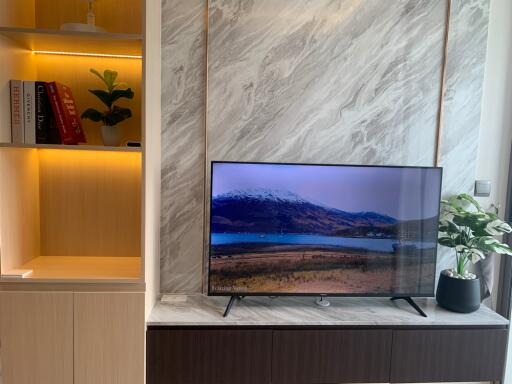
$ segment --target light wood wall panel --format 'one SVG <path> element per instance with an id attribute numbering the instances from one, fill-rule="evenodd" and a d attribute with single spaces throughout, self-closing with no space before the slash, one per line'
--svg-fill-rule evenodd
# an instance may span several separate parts
<path id="1" fill-rule="evenodd" d="M 142 61 L 138 59 L 131 59 L 88 57 L 81 57 L 37 54 L 37 78 L 42 81 L 58 81 L 71 87 L 80 114 L 89 107 L 104 110 L 104 105 L 93 95 L 87 90 L 92 89 L 104 89 L 104 84 L 98 78 L 89 72 L 90 68 L 94 68 L 101 72 L 107 69 L 114 70 L 119 73 L 118 81 L 127 83 L 136 93 L 132 100 L 123 99 L 115 104 L 132 109 L 132 117 L 119 124 L 123 141 L 141 141 L 141 97 Z M 101 124 L 86 119 L 83 124 L 88 144 L 95 145 L 102 145 L 100 128 Z"/>
<path id="2" fill-rule="evenodd" d="M 75 293 L 74 304 L 74 346 L 74 365 L 75 369 L 74 384 L 140 384 L 144 382 L 144 293 Z"/>
<path id="3" fill-rule="evenodd" d="M 68 384 L 73 383 L 73 294 L 64 292 L 59 293 L 49 292 L 40 293 L 32 292 L 1 292 L 0 297 L 0 303 L 1 313 L 0 324 L 1 352 L 4 384 Z"/>
<path id="4" fill-rule="evenodd" d="M 6 272 L 23 264 L 39 254 L 40 235 L 39 228 L 39 182 L 38 159 L 37 151 L 32 149 L 1 148 L 0 153 L 0 174 L 3 180 L 0 184 L 0 245 L 1 267 L 2 272 Z"/>
<path id="5" fill-rule="evenodd" d="M 35 25 L 35 0 L 0 0 L 0 26 L 7 27 L 20 27 L 33 28 Z"/>
<path id="6" fill-rule="evenodd" d="M 106 29 L 108 32 L 131 33 L 141 33 L 141 4 L 143 0 L 96 0 L 94 6 L 96 17 L 96 25 Z M 38 28 L 50 28 L 59 29 L 62 24 L 67 23 L 87 23 L 87 3 L 81 0 L 35 0 L 36 22 Z"/>
<path id="7" fill-rule="evenodd" d="M 39 150 L 40 170 L 41 232 L 41 255 L 46 256 L 141 256 L 141 153 L 128 153 L 89 151 Z"/>

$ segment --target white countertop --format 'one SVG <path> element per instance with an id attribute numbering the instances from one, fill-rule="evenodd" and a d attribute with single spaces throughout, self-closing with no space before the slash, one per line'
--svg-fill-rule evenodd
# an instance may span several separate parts
<path id="1" fill-rule="evenodd" d="M 260 297 L 247 297 L 240 301 L 235 302 L 227 319 L 222 316 L 229 299 L 228 297 L 210 297 L 203 295 L 177 295 L 172 298 L 179 302 L 170 303 L 160 302 L 154 307 L 147 322 L 147 326 L 315 326 L 319 325 L 346 326 L 506 326 L 509 321 L 483 305 L 476 312 L 469 314 L 461 314 L 450 312 L 439 307 L 433 298 L 419 298 L 414 300 L 428 315 L 427 319 L 421 316 L 403 300 L 392 302 L 387 298 L 327 298 L 332 304 L 328 307 L 321 307 L 315 304 L 315 297 L 280 297 L 276 298 Z"/>

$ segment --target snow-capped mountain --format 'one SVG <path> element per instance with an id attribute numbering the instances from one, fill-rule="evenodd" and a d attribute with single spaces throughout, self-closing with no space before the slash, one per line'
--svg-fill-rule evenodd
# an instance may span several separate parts
<path id="1" fill-rule="evenodd" d="M 283 190 L 275 189 L 254 188 L 252 189 L 238 190 L 234 190 L 214 197 L 214 200 L 220 201 L 226 199 L 239 200 L 250 199 L 267 200 L 277 202 L 287 202 L 304 203 L 308 203 L 308 201 L 296 194 L 292 192 Z"/>
<path id="2" fill-rule="evenodd" d="M 342 235 L 348 231 L 355 236 L 364 236 L 370 233 L 380 234 L 384 236 L 392 235 L 397 220 L 391 217 L 374 212 L 367 212 L 351 213 L 317 204 L 289 191 L 266 189 L 250 189 L 246 190 L 235 190 L 212 197 L 212 230 L 219 233 L 224 232 L 285 233 L 310 233 L 326 235 Z"/>

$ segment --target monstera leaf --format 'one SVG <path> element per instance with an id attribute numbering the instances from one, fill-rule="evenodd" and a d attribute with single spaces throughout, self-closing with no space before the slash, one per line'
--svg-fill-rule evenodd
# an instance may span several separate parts
<path id="1" fill-rule="evenodd" d="M 499 218 L 497 214 L 493 212 L 486 212 L 474 198 L 466 194 L 462 194 L 451 197 L 447 200 L 442 200 L 442 215 L 439 225 L 439 236 L 438 243 L 443 246 L 456 249 L 457 271 L 459 275 L 463 274 L 467 263 L 470 261 L 475 263 L 483 259 L 489 254 L 493 252 L 503 254 L 512 255 L 512 249 L 506 244 L 502 243 L 494 237 L 512 232 L 511 226 Z"/>

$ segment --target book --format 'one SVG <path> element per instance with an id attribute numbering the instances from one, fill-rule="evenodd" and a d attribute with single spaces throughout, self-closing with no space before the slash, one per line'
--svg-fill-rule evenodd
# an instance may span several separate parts
<path id="1" fill-rule="evenodd" d="M 53 112 L 51 108 L 50 102 L 46 88 L 46 83 L 39 81 L 35 83 L 35 140 L 37 144 L 56 144 L 60 143 L 60 135 L 55 139 L 51 140 L 53 135 L 51 130 L 57 130 L 53 116 Z"/>
<path id="2" fill-rule="evenodd" d="M 33 270 L 29 269 L 13 269 L 6 273 L 2 273 L 1 277 L 4 278 L 25 278 L 29 276 L 33 273 Z"/>
<path id="3" fill-rule="evenodd" d="M 15 144 L 20 144 L 24 143 L 24 133 L 23 90 L 23 82 L 20 80 L 11 80 L 10 83 L 11 112 L 11 142 Z"/>
<path id="4" fill-rule="evenodd" d="M 23 81 L 23 101 L 24 133 L 24 144 L 36 144 L 36 126 L 35 111 L 36 97 L 35 90 L 36 82 L 32 81 Z"/>
<path id="5" fill-rule="evenodd" d="M 46 83 L 46 87 L 56 123 L 60 133 L 62 143 L 68 145 L 72 145 L 86 142 L 80 119 L 72 93 L 70 88 L 58 82 Z"/>
<path id="6" fill-rule="evenodd" d="M 56 125 L 52 109 L 47 91 L 45 82 L 37 81 L 23 81 L 23 94 L 24 116 L 24 143 L 29 144 L 61 144 L 60 134 Z"/>
<path id="7" fill-rule="evenodd" d="M 62 144 L 62 141 L 59 129 L 57 126 L 56 122 L 49 99 L 48 98 L 49 106 L 48 104 L 49 110 L 49 120 L 48 125 L 49 129 L 48 134 L 48 144 Z"/>

